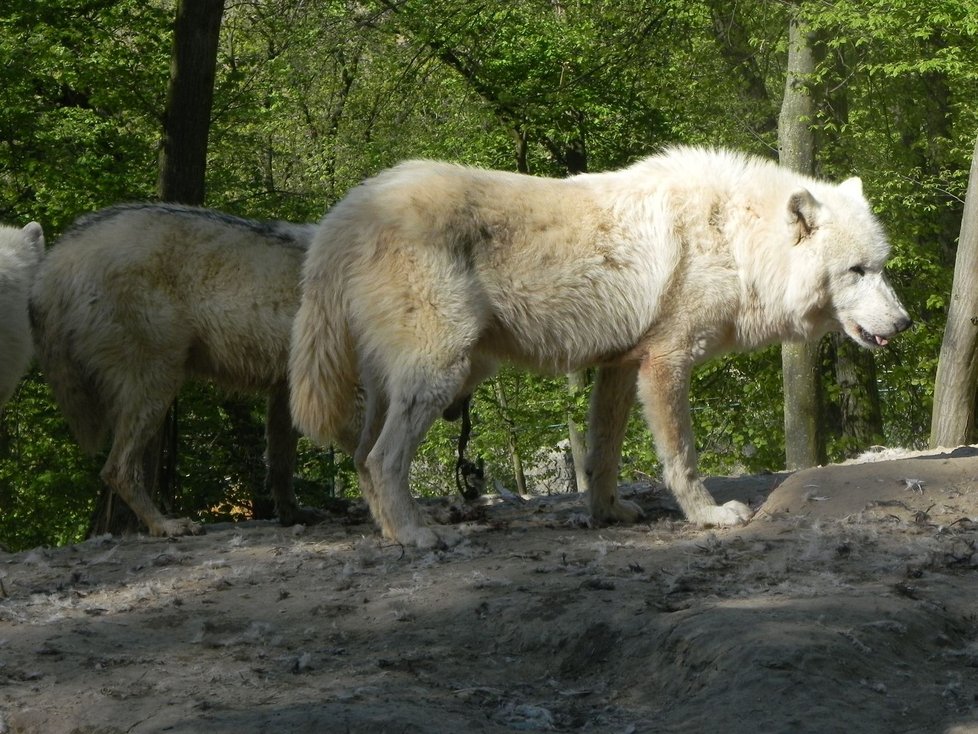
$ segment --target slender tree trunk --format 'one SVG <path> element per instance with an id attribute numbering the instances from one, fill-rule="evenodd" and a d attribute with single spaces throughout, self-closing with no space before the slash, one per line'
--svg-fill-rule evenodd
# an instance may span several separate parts
<path id="1" fill-rule="evenodd" d="M 835 380 L 839 390 L 838 413 L 842 442 L 846 455 L 851 456 L 883 442 L 883 422 L 874 353 L 859 346 L 842 334 L 836 333 L 829 336 Z M 847 85 L 837 84 L 826 95 L 820 110 L 831 115 L 835 124 L 820 132 L 818 138 L 820 150 L 819 158 L 822 166 L 833 151 L 838 151 L 835 163 L 845 165 L 843 148 L 839 140 L 839 132 L 849 124 Z M 834 80 L 845 79 L 852 62 L 845 59 L 842 50 L 826 58 L 831 65 L 831 75 Z M 833 425 L 829 422 L 824 428 L 828 429 Z"/>
<path id="2" fill-rule="evenodd" d="M 522 459 L 519 452 L 513 422 L 509 417 L 508 402 L 501 381 L 497 377 L 494 381 L 494 391 L 507 428 L 507 441 L 510 453 L 518 493 L 525 494 L 527 490 L 525 474 Z"/>
<path id="3" fill-rule="evenodd" d="M 969 179 L 957 250 L 951 296 L 936 378 L 930 440 L 931 447 L 960 445 L 974 441 L 976 382 L 978 378 L 978 289 L 975 285 L 978 280 L 978 141 L 977 139 L 970 170 Z"/>
<path id="4" fill-rule="evenodd" d="M 575 481 L 575 490 L 579 492 L 589 491 L 589 482 L 586 470 L 586 462 L 587 450 L 585 432 L 573 417 L 572 411 L 568 410 L 567 419 L 569 438 Z M 569 395 L 572 404 L 576 403 L 577 396 L 587 388 L 587 373 L 582 370 L 567 374 L 569 390 Z"/>
<path id="5" fill-rule="evenodd" d="M 818 378 L 818 345 L 814 343 L 782 345 L 784 397 L 786 465 L 790 470 L 819 464 L 824 453 L 823 438 L 819 429 L 820 382 Z M 778 127 L 779 153 L 782 164 L 799 172 L 810 175 L 814 173 L 815 142 L 811 124 L 814 113 L 813 99 L 807 87 L 815 68 L 812 40 L 805 23 L 795 7 L 790 23 L 787 79 Z"/>
<path id="6" fill-rule="evenodd" d="M 753 103 L 751 107 L 755 116 L 747 121 L 748 126 L 759 134 L 775 130 L 778 125 L 772 101 L 768 92 L 764 71 L 758 63 L 758 53 L 752 42 L 751 35 L 740 19 L 743 5 L 735 0 L 709 0 L 708 5 L 711 11 L 714 29 L 714 35 L 720 54 L 727 62 L 731 72 L 742 79 L 744 95 Z"/>

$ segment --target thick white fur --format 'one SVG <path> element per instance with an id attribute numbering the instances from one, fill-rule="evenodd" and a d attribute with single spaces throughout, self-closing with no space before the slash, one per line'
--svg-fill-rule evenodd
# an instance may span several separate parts
<path id="1" fill-rule="evenodd" d="M 13 393 L 17 384 L 29 365 L 32 354 L 31 336 L 28 317 L 28 300 L 31 284 L 44 253 L 44 238 L 41 226 L 34 221 L 23 228 L 0 226 L 0 410 Z"/>
<path id="2" fill-rule="evenodd" d="M 150 498 L 145 484 L 158 450 L 154 440 L 166 412 L 187 377 L 201 377 L 232 389 L 269 391 L 267 478 L 282 522 L 295 522 L 298 511 L 291 484 L 295 439 L 288 411 L 286 371 L 291 323 L 298 305 L 301 265 L 315 226 L 245 220 L 204 209 L 162 204 L 133 204 L 108 208 L 80 218 L 49 253 L 37 276 L 31 296 L 31 314 L 39 362 L 77 440 L 87 450 L 94 453 L 110 433 L 113 443 L 101 477 L 132 509 L 153 535 L 174 535 L 200 531 L 189 519 L 166 519 Z"/>
<path id="3" fill-rule="evenodd" d="M 363 490 L 384 533 L 398 541 L 431 547 L 446 539 L 426 524 L 408 492 L 408 468 L 419 442 L 437 415 L 505 359 L 549 373 L 600 365 L 591 399 L 588 464 L 591 513 L 600 521 L 632 521 L 639 508 L 617 498 L 618 463 L 628 411 L 638 388 L 664 469 L 664 478 L 689 520 L 708 526 L 746 522 L 750 509 L 737 502 L 718 508 L 699 478 L 687 400 L 693 364 L 727 350 L 750 350 L 775 341 L 812 339 L 829 330 L 844 330 L 865 346 L 878 346 L 911 323 L 882 273 L 890 248 L 855 178 L 837 186 L 803 177 L 765 161 L 723 151 L 679 147 L 622 170 L 556 180 L 422 161 L 408 162 L 384 172 L 351 191 L 322 221 L 304 266 L 302 300 L 294 325 L 290 367 L 292 413 L 299 429 L 321 443 L 347 435 L 356 422 L 355 387 L 361 382 L 366 394 L 366 416 L 355 457 Z"/>

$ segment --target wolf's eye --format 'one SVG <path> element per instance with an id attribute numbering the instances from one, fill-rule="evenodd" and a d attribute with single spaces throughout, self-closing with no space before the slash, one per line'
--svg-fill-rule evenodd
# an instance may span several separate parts
<path id="1" fill-rule="evenodd" d="M 849 270 L 859 276 L 865 275 L 865 269 L 861 266 L 852 266 Z"/>

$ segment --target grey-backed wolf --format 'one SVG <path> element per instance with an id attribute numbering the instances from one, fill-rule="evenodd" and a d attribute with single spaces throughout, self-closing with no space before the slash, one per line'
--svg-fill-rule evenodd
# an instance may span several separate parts
<path id="1" fill-rule="evenodd" d="M 100 476 L 126 502 L 154 536 L 174 535 L 200 531 L 188 518 L 165 518 L 148 496 L 145 472 L 155 465 L 155 435 L 168 408 L 187 377 L 205 378 L 237 391 L 268 391 L 266 483 L 274 497 L 281 522 L 288 524 L 305 518 L 294 497 L 292 481 L 296 437 L 288 410 L 287 356 L 291 323 L 298 305 L 300 267 L 315 225 L 252 221 L 210 210 L 167 204 L 127 204 L 108 208 L 79 218 L 48 254 L 36 278 L 29 304 L 39 362 L 75 437 L 84 449 L 94 453 L 111 434 L 111 450 Z"/>
<path id="2" fill-rule="evenodd" d="M 16 386 L 29 364 L 32 352 L 31 336 L 28 318 L 28 299 L 31 285 L 44 252 L 44 238 L 41 226 L 34 221 L 23 228 L 0 226 L 0 410 L 13 393 Z"/>
<path id="3" fill-rule="evenodd" d="M 599 365 L 591 398 L 588 464 L 591 514 L 599 521 L 634 521 L 640 509 L 617 496 L 618 465 L 627 415 L 638 390 L 663 468 L 664 479 L 689 521 L 708 526 L 747 522 L 751 510 L 737 501 L 718 507 L 698 476 L 688 401 L 692 365 L 724 351 L 753 349 L 775 341 L 812 339 L 829 330 L 842 330 L 860 344 L 874 349 L 910 325 L 910 318 L 882 274 L 890 247 L 855 178 L 836 185 L 798 175 L 767 161 L 723 151 L 679 147 L 617 171 L 555 180 L 423 161 L 407 162 L 374 177 L 352 191 L 324 217 L 304 264 L 302 300 L 294 325 L 290 358 L 291 404 L 297 427 L 321 444 L 342 434 L 355 419 L 355 385 L 363 382 L 367 415 L 354 457 L 363 491 L 385 535 L 423 548 L 444 542 L 453 532 L 429 527 L 409 493 L 408 470 L 416 449 L 436 415 L 506 359 L 541 371 L 562 372 Z"/>

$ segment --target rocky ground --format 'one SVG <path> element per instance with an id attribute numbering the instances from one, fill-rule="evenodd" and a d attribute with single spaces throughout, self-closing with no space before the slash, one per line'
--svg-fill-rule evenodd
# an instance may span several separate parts
<path id="1" fill-rule="evenodd" d="M 383 541 L 361 510 L 310 528 L 284 528 L 264 523 L 212 526 L 204 536 L 167 540 L 138 537 L 100 537 L 72 547 L 0 555 L 0 734 L 425 732 L 436 733 L 532 731 L 765 733 L 770 732 L 978 732 L 978 451 L 967 447 L 950 452 L 774 475 L 714 479 L 707 483 L 721 501 L 738 498 L 759 509 L 745 528 L 717 531 L 695 529 L 681 521 L 665 491 L 649 485 L 622 488 L 648 512 L 648 522 L 631 527 L 589 528 L 581 497 L 489 499 L 480 509 L 432 503 L 433 513 L 461 522 L 468 539 L 444 552 L 420 552 Z"/>

